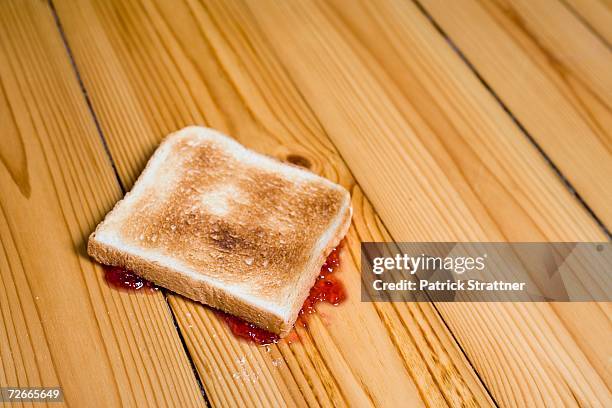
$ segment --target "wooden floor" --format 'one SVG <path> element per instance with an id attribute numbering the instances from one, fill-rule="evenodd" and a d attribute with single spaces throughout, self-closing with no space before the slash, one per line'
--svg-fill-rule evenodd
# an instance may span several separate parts
<path id="1" fill-rule="evenodd" d="M 612 5 L 609 0 L 360 0 L 356 1 L 190 0 L 3 0 L 0 7 L 0 386 L 62 386 L 68 406 L 385 406 L 588 406 L 612 406 L 612 309 L 610 303 L 492 304 L 360 303 L 359 241 L 391 240 L 408 241 L 607 241 L 612 223 Z M 306 329 L 298 328 L 299 341 L 261 348 L 235 339 L 210 310 L 171 293 L 140 294 L 116 292 L 105 285 L 101 268 L 87 257 L 84 247 L 89 233 L 135 180 L 163 135 L 189 124 L 200 124 L 223 130 L 248 147 L 284 160 L 293 157 L 310 164 L 312 170 L 344 185 L 352 192 L 354 217 L 339 275 L 350 293 L 347 302 L 336 308 L 322 307 Z"/>

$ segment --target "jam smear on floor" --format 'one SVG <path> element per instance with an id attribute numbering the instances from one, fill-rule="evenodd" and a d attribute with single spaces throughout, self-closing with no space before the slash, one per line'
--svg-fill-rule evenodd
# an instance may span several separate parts
<path id="1" fill-rule="evenodd" d="M 337 270 L 340 264 L 340 259 L 339 255 L 342 245 L 342 241 L 338 246 L 331 251 L 322 267 L 318 277 L 299 313 L 298 321 L 296 323 L 306 327 L 305 320 L 306 316 L 316 312 L 315 305 L 321 302 L 326 302 L 336 306 L 346 299 L 346 293 L 343 284 L 332 273 Z M 233 334 L 237 337 L 253 341 L 261 345 L 269 344 L 278 342 L 279 336 L 264 330 L 242 319 L 222 312 L 218 312 L 221 317 L 225 320 Z"/>
<path id="2" fill-rule="evenodd" d="M 279 341 L 280 337 L 276 334 L 267 331 L 258 327 L 253 324 L 235 316 L 219 311 L 215 311 L 226 323 L 234 335 L 239 338 L 252 341 L 258 344 L 263 345 L 275 343 Z"/>
<path id="3" fill-rule="evenodd" d="M 314 285 L 311 289 L 309 295 L 303 305 L 299 315 L 310 314 L 315 312 L 315 305 L 320 302 L 326 302 L 336 306 L 345 300 L 346 294 L 344 287 L 341 282 L 332 273 L 337 270 L 340 264 L 340 260 L 339 256 L 341 245 L 331 251 L 322 267 L 319 275 Z"/>
<path id="4" fill-rule="evenodd" d="M 151 282 L 139 276 L 132 272 L 122 268 L 114 266 L 104 266 L 105 278 L 106 282 L 112 287 L 118 289 L 130 291 L 148 290 L 152 291 L 157 290 L 157 287 Z"/>
<path id="5" fill-rule="evenodd" d="M 346 299 L 346 294 L 343 284 L 332 273 L 336 271 L 341 263 L 339 255 L 343 241 L 338 246 L 331 251 L 321 269 L 320 273 L 313 286 L 299 313 L 297 324 L 306 326 L 305 318 L 316 311 L 315 307 L 317 303 L 326 302 L 336 306 Z M 276 343 L 280 340 L 279 336 L 258 327 L 242 319 L 220 311 L 215 311 L 226 323 L 234 335 L 239 338 L 249 340 L 261 345 Z M 136 291 L 144 289 L 153 290 L 158 289 L 153 283 L 139 276 L 132 272 L 119 267 L 104 266 L 105 279 L 110 286 L 118 289 Z"/>

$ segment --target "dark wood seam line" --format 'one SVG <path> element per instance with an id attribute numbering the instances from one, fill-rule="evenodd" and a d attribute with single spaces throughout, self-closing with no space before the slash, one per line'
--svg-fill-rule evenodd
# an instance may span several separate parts
<path id="1" fill-rule="evenodd" d="M 494 403 L 497 408 L 499 405 L 480 374 L 477 370 L 456 336 L 453 332 L 434 302 L 432 300 L 428 294 L 426 294 L 428 301 L 432 306 L 448 331 L 452 337 L 453 340 L 464 356 L 469 365 L 477 377 L 479 382 L 486 392 L 490 399 Z M 355 185 L 360 185 L 355 178 L 352 170 L 351 170 L 341 152 L 336 148 L 335 144 L 327 132 L 318 119 L 315 114 L 315 117 L 325 135 L 334 148 L 340 160 L 345 166 Z M 295 88 L 300 97 L 303 99 L 310 110 L 310 106 L 303 94 L 291 76 L 288 74 L 288 79 Z M 367 193 L 361 188 L 360 189 L 365 198 L 371 203 Z M 381 218 L 380 221 L 386 231 L 390 231 L 384 222 Z"/>
<path id="2" fill-rule="evenodd" d="M 570 96 L 567 101 L 572 107 L 576 109 L 581 117 L 586 117 L 586 124 L 592 131 L 595 137 L 605 145 L 605 131 L 604 126 L 591 111 L 591 109 L 584 103 L 569 80 L 572 79 L 579 83 L 591 97 L 601 104 L 606 111 L 612 110 L 607 100 L 603 99 L 593 87 L 586 83 L 584 79 L 569 66 L 556 57 L 537 37 L 534 31 L 529 29 L 523 22 L 517 22 L 516 24 L 520 30 L 547 59 L 554 61 L 563 67 L 551 67 L 552 71 L 557 75 L 565 87 L 556 84 L 552 85 L 565 97 Z M 500 18 L 487 9 L 486 12 L 499 26 L 503 31 L 511 37 L 514 35 L 509 30 L 500 23 Z M 539 69 L 550 64 L 543 64 L 528 54 L 528 59 L 534 63 Z M 530 54 L 527 48 L 519 42 L 515 44 L 526 53 Z M 518 14 L 517 8 L 511 9 Z M 547 77 L 551 76 L 546 74 Z"/>
<path id="3" fill-rule="evenodd" d="M 454 334 L 436 305 L 427 294 L 428 301 L 433 307 L 436 312 L 450 334 L 453 340 L 459 349 L 463 354 L 466 360 L 477 377 L 479 382 L 485 390 L 487 394 L 496 407 L 500 407 L 492 394 L 487 385 L 477 370 L 456 336 Z M 355 185 L 360 185 L 355 178 L 353 172 L 347 164 L 346 160 L 340 151 L 336 148 L 335 144 L 327 132 L 324 126 L 317 120 L 322 130 L 334 148 L 340 160 L 345 166 Z M 303 94 L 297 86 L 291 76 L 288 76 L 289 80 L 295 87 L 298 94 L 305 102 L 308 107 L 311 108 Z M 371 204 L 371 201 L 364 189 L 359 188 L 364 196 Z M 384 222 L 381 218 L 380 221 L 386 231 L 390 231 Z"/>
<path id="4" fill-rule="evenodd" d="M 31 282 L 22 259 L 17 242 L 14 238 L 14 234 L 8 221 L 4 207 L 0 201 L 0 215 L 6 222 L 7 230 L 16 250 L 19 263 L 24 273 L 24 278 L 28 287 L 29 294 L 33 294 Z M 60 386 L 62 386 L 62 379 L 57 370 L 54 356 L 53 356 L 48 338 L 47 330 L 43 324 L 38 303 L 34 302 L 34 307 L 43 332 L 43 335 L 50 354 L 49 354 L 54 372 Z M 40 137 L 37 136 L 37 141 L 41 150 L 43 159 L 49 172 L 51 168 L 47 154 L 47 153 L 43 147 Z M 59 208 L 66 227 L 70 230 L 63 206 L 58 202 Z M 51 174 L 51 185 L 55 193 L 55 196 L 59 198 L 59 196 L 55 182 L 55 180 Z M 26 95 L 19 80 L 16 81 L 20 94 Z M 73 200 L 69 198 L 68 202 L 74 214 L 76 214 L 76 209 L 75 211 Z M 29 105 L 27 111 L 31 122 L 35 124 Z M 60 176 L 65 185 L 67 185 L 65 178 L 64 171 L 60 171 Z M 10 260 L 7 258 L 13 281 L 16 282 L 12 267 L 10 269 Z M 19 291 L 16 291 L 20 308 L 22 308 L 21 297 Z M 7 105 L 14 120 L 16 119 L 10 103 Z M 56 157 L 57 157 L 53 143 L 51 143 L 51 148 Z M 26 79 L 25 87 L 31 86 L 30 82 Z M 46 131 L 48 131 L 46 122 L 42 121 Z M 15 71 L 15 67 L 11 64 L 10 66 L 13 73 Z M 30 334 L 30 328 L 26 324 L 26 329 Z M 99 330 L 99 323 L 96 316 L 96 323 Z M 3 87 L 4 94 L 6 98 L 7 92 Z M 115 389 L 117 390 L 116 378 L 115 380 Z M 37 368 L 40 378 L 40 372 L 37 364 Z M 108 358 L 106 346 L 104 348 Z M 0 86 L 4 86 L 1 82 L 0 80 Z M 66 405 L 70 405 L 66 400 Z M 26 375 L 26 381 L 27 379 L 27 372 Z"/>
<path id="5" fill-rule="evenodd" d="M 450 334 L 472 369 L 491 400 L 497 408 L 499 405 L 494 397 L 487 384 L 483 379 L 466 352 L 461 343 L 446 321 L 438 308 L 431 298 L 428 292 L 424 292 L 428 301 L 433 307 L 436 312 Z M 345 165 L 349 173 L 358 186 L 358 183 L 353 173 L 342 154 L 336 147 L 334 141 L 329 136 L 326 130 L 321 124 L 322 128 L 337 152 L 341 160 Z M 301 97 L 306 101 L 306 99 L 291 77 L 289 77 L 296 88 Z M 379 217 L 381 223 L 386 231 L 390 231 L 385 222 Z M 361 189 L 363 195 L 370 203 L 372 202 L 369 198 L 365 190 Z"/>
<path id="6" fill-rule="evenodd" d="M 107 143 L 103 135 L 102 129 L 94 110 L 86 88 L 76 64 L 72 51 L 68 43 L 66 36 L 55 7 L 52 0 L 48 0 L 48 3 L 51 10 L 62 41 L 64 45 L 79 86 L 82 92 L 89 111 L 94 122 L 97 132 L 100 137 L 102 143 L 107 157 L 112 168 L 123 195 L 126 193 L 125 186 L 121 180 Z"/>
<path id="7" fill-rule="evenodd" d="M 428 20 L 436 30 L 446 41 L 451 48 L 467 66 L 486 89 L 502 108 L 523 134 L 540 154 L 548 164 L 562 183 L 593 219 L 602 231 L 607 236 L 608 240 L 612 240 L 612 235 L 607 227 L 577 191 L 571 183 L 549 156 L 508 107 L 457 45 L 434 19 L 433 17 L 418 0 L 412 0 L 415 5 Z"/>
<path id="8" fill-rule="evenodd" d="M 126 189 L 121 179 L 101 127 L 98 119 L 75 61 L 74 56 L 70 47 L 58 14 L 52 0 L 48 0 L 49 7 L 52 12 L 56 25 L 65 48 L 75 75 L 92 118 L 109 162 L 112 168 L 117 182 L 124 196 L 126 192 Z M 162 289 L 164 295 L 163 297 L 166 303 L 174 326 L 179 337 L 184 352 L 189 362 L 194 377 L 207 406 L 211 406 L 196 368 L 192 357 L 188 349 L 183 335 L 180 329 L 175 315 L 168 301 L 165 289 Z"/>
<path id="9" fill-rule="evenodd" d="M 452 153 L 449 153 L 451 162 L 455 165 L 459 174 L 462 178 L 467 180 L 465 173 L 460 167 L 459 163 L 455 159 Z M 476 154 L 475 150 L 467 142 L 463 137 L 461 133 L 453 122 L 448 124 L 456 131 L 458 135 L 469 149 L 472 152 Z M 485 206 L 483 210 L 489 218 L 494 219 L 489 208 Z M 449 151 L 448 144 L 441 138 L 439 138 L 441 144 L 442 144 L 446 151 Z M 491 176 L 503 186 L 503 183 L 498 176 L 491 172 Z M 468 183 L 469 190 L 476 196 L 478 195 L 474 189 L 473 186 Z M 504 232 L 500 228 L 498 232 L 501 237 L 505 239 L 507 238 Z M 334 12 L 339 19 L 348 26 L 335 9 Z M 382 70 L 388 74 L 391 79 L 393 76 L 391 72 L 384 69 Z M 431 128 L 429 120 L 425 120 L 426 125 Z M 536 225 L 537 231 L 543 234 L 540 228 Z M 473 126 L 468 123 L 468 127 L 473 131 Z M 436 107 L 441 109 L 440 104 L 435 103 Z M 402 95 L 405 96 L 405 92 L 400 89 Z M 483 166 L 488 169 L 488 167 L 481 161 Z M 358 38 L 357 34 L 352 30 L 356 38 Z M 431 92 L 427 94 L 431 96 Z M 504 187 L 507 192 L 509 190 Z M 367 49 L 368 53 L 371 50 Z M 418 64 L 418 61 L 414 62 Z M 409 123 L 411 122 L 407 119 Z"/>
<path id="10" fill-rule="evenodd" d="M 434 309 L 441 320 L 457 346 L 462 353 L 477 377 L 480 383 L 485 390 L 490 399 L 494 402 L 495 406 L 499 408 L 499 405 L 489 389 L 486 382 L 482 378 L 458 339 L 445 320 L 443 316 L 437 307 L 436 304 L 431 298 L 428 292 L 424 292 L 427 298 L 427 302 L 431 304 Z M 359 185 L 354 177 L 352 170 L 346 165 L 346 161 L 343 157 L 340 151 L 336 149 L 341 161 L 345 164 L 349 173 L 353 179 L 355 184 L 359 186 Z M 379 217 L 380 222 L 386 231 L 390 231 L 389 230 L 385 222 Z M 360 188 L 361 192 L 365 198 L 371 203 L 371 202 L 366 192 Z M 331 143 L 335 146 L 332 139 L 328 137 Z M 298 91 L 302 97 L 301 93 L 298 89 Z M 328 136 L 327 132 L 324 133 Z"/>

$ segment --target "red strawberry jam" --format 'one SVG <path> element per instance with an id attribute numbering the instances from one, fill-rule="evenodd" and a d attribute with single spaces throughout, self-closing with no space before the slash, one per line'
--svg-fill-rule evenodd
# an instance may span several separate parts
<path id="1" fill-rule="evenodd" d="M 320 302 L 326 302 L 336 306 L 346 299 L 346 293 L 343 285 L 335 276 L 331 275 L 337 269 L 340 264 L 339 254 L 341 245 L 337 246 L 339 247 L 334 248 L 327 258 L 314 285 L 311 289 L 308 297 L 304 303 L 300 312 L 300 316 L 315 312 L 315 305 Z"/>
<path id="2" fill-rule="evenodd" d="M 326 302 L 336 306 L 346 299 L 346 293 L 343 284 L 335 276 L 331 275 L 340 266 L 340 259 L 339 255 L 342 244 L 342 241 L 338 246 L 331 251 L 322 267 L 319 275 L 300 311 L 299 316 L 302 325 L 305 325 L 304 318 L 309 314 L 316 312 L 315 305 L 320 302 Z M 262 345 L 276 343 L 279 339 L 278 335 L 268 332 L 240 318 L 219 312 L 228 325 L 233 334 L 237 337 L 253 341 Z"/>
<path id="3" fill-rule="evenodd" d="M 323 301 L 336 306 L 346 299 L 346 294 L 343 284 L 332 273 L 337 270 L 340 264 L 339 254 L 342 246 L 342 242 L 331 251 L 321 269 L 320 273 L 313 286 L 299 313 L 299 322 L 305 326 L 304 318 L 308 315 L 316 312 L 315 305 Z M 240 338 L 252 341 L 258 344 L 264 345 L 278 342 L 279 336 L 269 332 L 239 318 L 222 312 L 216 311 L 228 325 L 233 334 Z M 105 266 L 105 279 L 110 286 L 119 289 L 136 291 L 143 289 L 156 290 L 157 288 L 153 283 L 127 270 L 117 267 Z"/>
<path id="4" fill-rule="evenodd" d="M 219 311 L 216 313 L 223 318 L 223 319 L 228 325 L 233 334 L 237 337 L 244 339 L 249 340 L 261 345 L 276 343 L 280 339 L 278 335 L 267 331 L 256 326 L 255 325 L 235 316 Z"/>
<path id="5" fill-rule="evenodd" d="M 135 291 L 143 289 L 156 290 L 157 288 L 153 283 L 139 276 L 132 272 L 122 268 L 113 266 L 104 266 L 105 276 L 106 282 L 113 288 L 131 291 Z"/>

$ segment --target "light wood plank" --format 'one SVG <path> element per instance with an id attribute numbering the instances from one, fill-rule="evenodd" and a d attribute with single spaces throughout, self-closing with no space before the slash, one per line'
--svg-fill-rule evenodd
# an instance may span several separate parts
<path id="1" fill-rule="evenodd" d="M 563 4 L 556 0 L 497 0 L 493 1 L 463 0 L 450 2 L 434 0 L 422 0 L 423 6 L 473 65 L 530 134 L 557 166 L 599 218 L 610 228 L 612 223 L 612 131 L 612 51 L 572 14 Z"/>
<path id="2" fill-rule="evenodd" d="M 431 304 L 381 305 L 359 303 L 360 280 L 356 265 L 360 240 L 381 240 L 388 236 L 320 125 L 256 30 L 242 23 L 235 11 L 194 4 L 145 1 L 141 3 L 81 2 L 77 9 L 69 2 L 58 2 L 57 7 L 61 21 L 123 179 L 130 185 L 164 134 L 186 124 L 194 123 L 207 124 L 226 131 L 248 146 L 282 159 L 294 154 L 308 159 L 314 171 L 343 184 L 352 191 L 355 214 L 340 274 L 350 294 L 347 303 L 332 310 L 324 308 L 323 319 L 314 316 L 307 330 L 299 329 L 300 342 L 264 348 L 237 341 L 208 309 L 178 297 L 169 298 L 213 405 L 306 405 L 393 406 L 410 404 L 486 406 L 492 403 Z M 98 61 L 104 59 L 105 70 L 98 69 Z M 132 48 L 135 41 L 141 46 Z"/>
<path id="3" fill-rule="evenodd" d="M 62 386 L 67 406 L 202 406 L 204 401 L 162 294 L 132 295 L 110 290 L 104 282 L 101 269 L 90 262 L 85 253 L 85 241 L 94 226 L 120 196 L 120 190 L 95 128 L 50 9 L 45 1 L 3 1 L 0 5 L 0 162 L 0 352 L 0 386 Z"/>
<path id="4" fill-rule="evenodd" d="M 429 64 L 412 76 L 415 86 L 427 90 L 414 100 L 384 70 L 391 56 L 380 67 L 327 6 L 302 2 L 289 5 L 257 3 L 248 9 L 241 3 L 191 3 L 188 9 L 172 4 L 146 2 L 136 5 L 58 7 L 87 86 L 110 139 L 120 125 L 127 136 L 110 140 L 116 155 L 129 158 L 118 163 L 126 180 L 132 180 L 162 135 L 186 122 L 208 123 L 227 131 L 248 145 L 284 158 L 287 150 L 277 151 L 278 141 L 312 159 L 316 170 L 334 179 L 335 166 L 315 167 L 327 163 L 313 152 L 310 134 L 320 135 L 301 123 L 314 112 L 317 120 L 335 144 L 394 236 L 400 239 L 511 239 L 515 240 L 604 239 L 603 234 L 497 104 L 414 6 L 405 2 L 383 3 L 361 14 L 378 16 L 385 28 L 391 23 L 402 33 L 394 47 L 406 41 Z M 545 305 L 452 305 L 440 306 L 498 400 L 505 404 L 542 405 L 553 402 L 596 404 L 611 398 L 598 370 L 605 366 L 611 350 L 601 343 L 610 333 L 609 318 L 597 305 L 561 307 Z M 214 402 L 265 400 L 271 381 L 243 393 L 229 377 L 238 366 L 242 353 L 213 347 L 197 349 L 203 340 L 215 344 L 208 328 L 189 338 L 195 354 L 200 354 L 199 371 L 222 376 L 216 380 L 203 376 Z M 342 402 L 341 390 L 351 390 L 351 402 L 363 397 L 349 382 L 338 385 L 332 377 L 345 373 L 342 361 L 323 366 L 308 344 L 298 354 L 304 365 L 313 364 L 317 370 L 292 369 L 299 364 L 285 357 L 297 384 L 279 385 L 280 395 L 296 395 L 296 390 L 309 390 L 298 399 Z M 201 315 L 191 329 L 214 327 L 217 321 Z M 111 103 L 118 99 L 115 92 L 130 96 L 122 109 L 113 111 Z M 308 331 L 320 344 L 327 344 L 316 323 Z M 311 106 L 295 111 L 293 93 L 305 99 Z M 102 55 L 112 74 L 96 69 Z M 447 137 L 439 130 L 450 125 L 458 128 Z M 188 309 L 190 316 L 178 315 L 184 326 L 195 315 Z M 588 330 L 602 321 L 607 325 L 598 331 Z M 408 337 L 394 330 L 395 342 Z M 347 314 L 347 324 L 363 315 Z M 417 109 L 417 101 L 432 111 Z M 289 75 L 277 64 L 280 57 Z M 141 141 L 143 148 L 134 148 L 134 141 Z M 350 356 L 361 354 L 357 345 Z M 382 49 L 381 55 L 394 50 L 390 47 Z M 539 327 L 554 327 L 540 333 Z"/>
<path id="5" fill-rule="evenodd" d="M 605 42 L 610 46 L 612 43 L 612 2 L 609 0 L 562 0 L 571 10 L 583 19 L 585 23 L 589 25 L 592 30 L 602 37 Z"/>
<path id="6" fill-rule="evenodd" d="M 396 240 L 450 239 L 471 240 L 606 240 L 604 236 L 514 124 L 412 3 L 399 2 L 364 3 L 357 13 L 363 26 L 375 26 L 361 40 L 377 32 L 378 51 L 364 50 L 338 16 L 323 3 L 259 4 L 250 8 L 294 80 L 317 115 Z M 609 309 L 604 305 L 465 305 L 438 305 L 439 309 L 497 400 L 505 405 L 546 405 L 552 403 L 606 404 L 610 402 L 608 362 L 612 351 L 605 340 L 610 337 Z M 394 89 L 405 79 L 403 94 L 410 95 L 410 87 L 426 91 L 411 103 Z M 396 58 L 401 58 L 400 70 L 387 74 L 371 57 L 379 57 L 386 66 L 397 67 Z M 444 129 L 442 112 L 452 133 L 434 133 L 423 124 L 424 118 L 432 129 Z M 336 12 L 349 14 L 360 7 L 344 8 L 337 6 Z M 415 112 L 431 111 L 420 118 Z M 460 154 L 468 155 L 471 160 L 463 161 Z M 490 228 L 493 216 L 498 227 Z M 483 198 L 475 203 L 472 194 Z M 539 327 L 554 327 L 542 332 Z"/>

